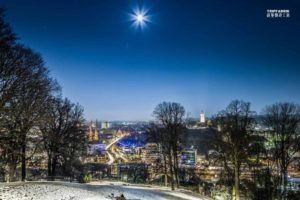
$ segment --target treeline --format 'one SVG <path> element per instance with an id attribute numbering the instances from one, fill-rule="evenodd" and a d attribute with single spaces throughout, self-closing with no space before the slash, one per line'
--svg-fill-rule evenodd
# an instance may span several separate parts
<path id="1" fill-rule="evenodd" d="M 251 108 L 251 103 L 239 100 L 234 100 L 223 110 L 219 112 L 212 118 L 210 128 L 213 134 L 213 138 L 210 142 L 210 153 L 206 159 L 210 161 L 208 166 L 220 166 L 222 170 L 220 179 L 214 186 L 210 186 L 210 194 L 214 193 L 222 196 L 226 199 L 298 199 L 300 195 L 295 193 L 288 185 L 288 181 L 289 169 L 293 166 L 299 173 L 300 149 L 300 108 L 298 104 L 290 103 L 278 103 L 268 106 L 262 111 L 262 115 L 260 123 L 257 122 L 257 115 Z M 184 178 L 180 179 L 182 171 L 178 166 L 178 156 L 183 147 L 190 145 L 185 143 L 184 132 L 186 131 L 185 110 L 179 103 L 175 103 L 163 102 L 156 107 L 153 113 L 157 121 L 150 130 L 150 139 L 158 144 L 160 148 L 161 158 L 158 162 L 158 166 L 165 175 L 165 184 L 170 186 L 174 190 L 175 186 L 179 187 Z M 205 180 L 201 180 L 201 176 L 194 170 L 189 169 L 189 176 L 194 178 L 200 185 L 205 186 Z"/>
<path id="2" fill-rule="evenodd" d="M 49 71 L 45 66 L 42 56 L 30 48 L 20 43 L 16 35 L 10 26 L 4 19 L 4 11 L 0 8 L 0 177 L 5 181 L 26 180 L 29 171 L 28 166 L 36 166 L 42 167 L 43 161 L 48 160 L 48 162 L 44 168 L 48 167 L 47 176 L 55 176 L 57 172 L 58 167 L 61 174 L 74 175 L 75 171 L 77 170 L 75 166 L 80 166 L 80 157 L 84 152 L 86 142 L 85 139 L 85 134 L 82 129 L 83 121 L 83 110 L 80 105 L 72 103 L 61 95 L 61 89 L 58 83 L 49 75 Z M 32 167 L 30 175 L 37 168 Z M 40 161 L 36 159 L 40 157 Z"/>

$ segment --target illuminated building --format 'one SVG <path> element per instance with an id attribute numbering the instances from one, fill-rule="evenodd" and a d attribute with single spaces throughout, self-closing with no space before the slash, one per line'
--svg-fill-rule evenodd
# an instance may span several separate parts
<path id="1" fill-rule="evenodd" d="M 102 129 L 106 129 L 111 128 L 111 123 L 107 121 L 101 123 L 101 127 Z"/>
<path id="2" fill-rule="evenodd" d="M 120 129 L 118 129 L 115 133 L 115 137 L 122 137 L 125 133 L 125 131 L 123 131 Z"/>
<path id="3" fill-rule="evenodd" d="M 160 157 L 158 146 L 156 143 L 147 143 L 143 149 L 141 151 L 141 158 L 144 163 L 148 165 L 151 165 L 157 162 L 157 158 L 158 160 Z"/>
<path id="4" fill-rule="evenodd" d="M 180 163 L 183 166 L 195 166 L 196 164 L 197 150 L 193 148 L 188 148 L 190 149 L 185 149 L 181 152 Z"/>
<path id="5" fill-rule="evenodd" d="M 205 117 L 204 112 L 201 112 L 200 117 L 200 123 L 205 123 Z"/>
<path id="6" fill-rule="evenodd" d="M 118 178 L 122 181 L 127 181 L 137 183 L 143 183 L 147 180 L 148 176 L 148 166 L 142 163 L 131 163 L 129 164 L 118 164 L 117 174 Z"/>
<path id="7" fill-rule="evenodd" d="M 118 163 L 116 162 L 112 164 L 111 167 L 111 175 L 115 177 L 118 175 Z"/>
<path id="8" fill-rule="evenodd" d="M 95 144 L 90 144 L 89 147 L 89 153 L 92 154 L 98 154 L 104 152 L 105 152 L 106 148 L 106 144 L 100 143 L 101 144 L 97 143 Z"/>
<path id="9" fill-rule="evenodd" d="M 93 122 L 92 120 L 89 126 L 88 133 L 88 141 L 91 142 L 95 142 L 99 141 L 99 131 L 97 127 L 97 121 Z"/>
<path id="10" fill-rule="evenodd" d="M 107 155 L 105 154 L 99 154 L 94 157 L 94 162 L 98 163 L 102 163 L 103 164 L 107 163 L 108 159 Z"/>

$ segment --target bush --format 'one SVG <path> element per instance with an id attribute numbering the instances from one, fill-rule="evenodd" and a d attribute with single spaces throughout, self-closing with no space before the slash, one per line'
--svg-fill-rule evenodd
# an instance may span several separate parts
<path id="1" fill-rule="evenodd" d="M 78 183 L 88 183 L 92 181 L 92 175 L 90 174 L 81 174 L 78 181 L 80 182 Z"/>

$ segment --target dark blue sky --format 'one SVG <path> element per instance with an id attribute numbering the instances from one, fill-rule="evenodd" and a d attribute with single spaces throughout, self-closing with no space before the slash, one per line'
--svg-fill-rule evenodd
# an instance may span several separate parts
<path id="1" fill-rule="evenodd" d="M 7 18 L 20 38 L 20 41 L 41 52 L 52 74 L 62 86 L 64 95 L 84 106 L 87 119 L 130 120 L 150 120 L 154 106 L 163 101 L 173 101 L 182 103 L 193 116 L 197 116 L 202 109 L 209 115 L 221 110 L 233 99 L 241 99 L 252 102 L 253 109 L 259 112 L 265 105 L 280 101 L 300 102 L 300 4 L 298 0 L 266 1 L 256 0 L 240 1 L 193 1 L 183 0 L 179 1 L 153 0 L 146 1 L 104 0 L 25 0 L 0 0 L 0 4 L 7 9 Z M 149 9 L 149 23 L 142 29 L 133 27 L 128 14 L 138 5 Z M 289 9 L 292 17 L 279 19 L 266 17 L 266 9 Z"/>

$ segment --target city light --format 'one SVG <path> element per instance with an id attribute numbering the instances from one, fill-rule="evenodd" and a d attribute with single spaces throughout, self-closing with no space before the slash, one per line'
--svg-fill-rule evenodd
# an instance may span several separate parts
<path id="1" fill-rule="evenodd" d="M 265 4 L 252 1 L 244 2 L 240 1 L 219 3 L 208 1 L 147 1 L 141 0 L 119 1 L 42 1 L 33 5 L 21 0 L 10 0 L 0 6 L 0 200 L 49 199 L 143 199 L 147 200 L 164 199 L 168 200 L 177 199 L 187 200 L 196 199 L 300 199 L 300 92 L 300 69 L 299 50 L 300 39 L 297 29 L 299 13 L 294 3 L 286 3 L 280 7 L 277 2 Z M 23 19 L 21 23 L 13 19 Z"/>

